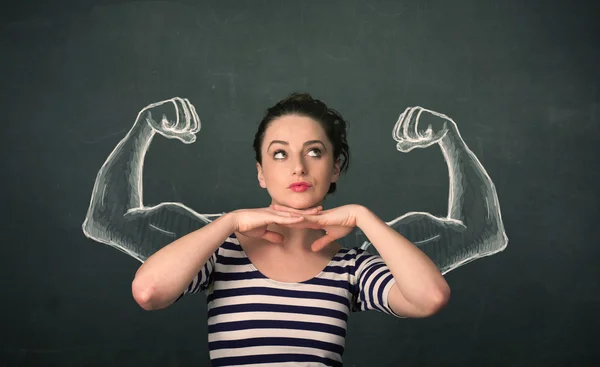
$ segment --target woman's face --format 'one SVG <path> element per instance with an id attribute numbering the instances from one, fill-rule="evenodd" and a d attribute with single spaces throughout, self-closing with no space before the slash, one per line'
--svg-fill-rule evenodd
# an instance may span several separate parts
<path id="1" fill-rule="evenodd" d="M 270 195 L 274 204 L 284 205 L 298 209 L 310 208 L 321 204 L 327 193 L 331 182 L 336 182 L 339 177 L 339 160 L 334 165 L 333 154 L 333 147 L 321 125 L 316 121 L 308 117 L 295 115 L 286 115 L 272 121 L 266 130 L 261 149 L 262 165 L 257 163 L 258 179 L 261 187 L 266 188 Z M 306 185 L 293 186 L 298 183 L 305 183 Z"/>

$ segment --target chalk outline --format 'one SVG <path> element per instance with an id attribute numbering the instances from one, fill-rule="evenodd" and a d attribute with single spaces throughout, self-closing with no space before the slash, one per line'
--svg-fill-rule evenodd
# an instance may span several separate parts
<path id="1" fill-rule="evenodd" d="M 135 250 L 136 245 L 124 242 L 124 237 L 119 235 L 119 228 L 109 227 L 114 218 L 105 218 L 98 210 L 98 202 L 105 210 L 108 205 L 120 204 L 106 198 L 108 186 L 112 184 L 107 169 L 113 161 L 125 154 L 120 148 L 127 144 L 132 144 L 131 140 L 139 139 L 141 145 L 133 147 L 139 149 L 139 155 L 134 155 L 135 161 L 129 161 L 127 166 L 131 168 L 127 181 L 130 187 L 120 189 L 127 191 L 126 198 L 137 199 L 137 205 L 126 210 L 122 216 L 142 214 L 168 206 L 172 208 L 180 208 L 197 218 L 199 225 L 206 225 L 225 213 L 200 214 L 180 202 L 164 202 L 154 206 L 144 206 L 142 176 L 144 159 L 154 135 L 158 133 L 169 139 L 177 139 L 186 144 L 192 144 L 196 139 L 195 134 L 200 131 L 201 123 L 195 108 L 186 98 L 175 97 L 170 99 L 150 104 L 145 107 L 138 113 L 135 124 L 112 151 L 98 172 L 92 193 L 87 214 L 82 225 L 84 235 L 98 242 L 109 245 L 143 262 L 148 257 Z M 425 148 L 435 144 L 440 145 L 443 156 L 448 166 L 450 188 L 448 200 L 448 213 L 446 217 L 436 217 L 426 212 L 409 212 L 385 223 L 392 226 L 419 215 L 441 225 L 452 225 L 465 230 L 464 222 L 451 216 L 453 209 L 463 204 L 455 199 L 460 196 L 457 192 L 463 193 L 464 189 L 458 182 L 460 172 L 454 165 L 452 146 L 447 146 L 449 130 L 455 134 L 454 148 L 460 146 L 460 153 L 469 156 L 474 165 L 470 167 L 483 176 L 484 184 L 489 186 L 488 195 L 483 197 L 487 211 L 487 220 L 492 215 L 496 220 L 495 227 L 483 241 L 476 251 L 440 269 L 443 274 L 481 257 L 489 256 L 504 250 L 507 246 L 508 241 L 502 222 L 500 209 L 494 185 L 489 176 L 477 158 L 464 142 L 454 121 L 445 115 L 418 106 L 406 108 L 399 117 L 393 129 L 392 136 L 397 143 L 397 150 L 406 153 L 417 148 Z M 434 133 L 431 126 L 424 130 L 418 128 L 422 113 L 428 113 L 444 121 L 443 128 Z M 154 108 L 167 106 L 170 102 L 174 105 L 174 118 L 169 119 L 164 113 L 159 123 L 151 116 Z M 148 223 L 150 231 L 167 235 L 172 239 L 183 235 L 155 223 Z M 412 242 L 419 246 L 442 239 L 439 234 Z M 372 245 L 366 239 L 359 247 L 367 251 Z M 144 244 L 137 244 L 137 248 L 143 248 Z M 489 204 L 489 198 L 493 199 L 491 207 Z"/>

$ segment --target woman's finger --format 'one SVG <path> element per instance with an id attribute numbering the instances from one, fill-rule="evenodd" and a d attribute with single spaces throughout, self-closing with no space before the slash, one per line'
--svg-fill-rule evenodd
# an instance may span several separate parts
<path id="1" fill-rule="evenodd" d="M 302 229 L 322 229 L 322 226 L 317 223 L 312 223 L 304 220 L 297 223 L 290 223 L 284 224 L 282 225 L 289 228 Z"/>
<path id="2" fill-rule="evenodd" d="M 319 251 L 325 247 L 330 243 L 336 240 L 335 239 L 335 238 L 329 234 L 326 234 L 312 243 L 311 248 L 313 252 L 317 252 Z"/>
<path id="3" fill-rule="evenodd" d="M 273 222 L 281 225 L 298 223 L 304 221 L 304 217 L 300 216 L 295 216 L 285 217 L 281 216 L 276 216 L 273 218 Z"/>
<path id="4" fill-rule="evenodd" d="M 282 234 L 268 230 L 260 237 L 270 242 L 279 244 L 283 242 L 284 239 Z"/>
<path id="5" fill-rule="evenodd" d="M 308 222 L 320 225 L 321 226 L 333 225 L 336 223 L 331 223 L 331 219 L 327 217 L 323 214 L 319 214 L 315 215 L 303 215 L 303 218 Z"/>
<path id="6" fill-rule="evenodd" d="M 302 210 L 276 204 L 271 204 L 270 207 L 274 209 L 274 210 L 300 214 L 316 214 L 323 210 L 322 206 L 319 206 L 312 208 Z"/>
<path id="7" fill-rule="evenodd" d="M 299 215 L 310 214 L 319 214 L 322 209 L 322 207 L 313 208 L 304 210 L 300 210 L 296 209 L 272 205 L 271 208 L 276 211 L 280 212 L 291 213 Z"/>

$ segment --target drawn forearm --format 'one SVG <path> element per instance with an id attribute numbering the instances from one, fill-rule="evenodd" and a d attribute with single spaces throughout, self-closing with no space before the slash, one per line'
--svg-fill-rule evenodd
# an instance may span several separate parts
<path id="1" fill-rule="evenodd" d="M 88 218 L 97 221 L 121 222 L 124 214 L 129 210 L 142 207 L 142 172 L 144 159 L 146 152 L 154 134 L 151 128 L 146 124 L 138 122 L 120 142 L 107 159 L 99 171 L 94 186 L 88 214 Z"/>
<path id="2" fill-rule="evenodd" d="M 458 220 L 472 231 L 477 231 L 481 234 L 502 230 L 502 226 L 498 201 L 494 185 L 487 173 L 475 155 L 468 148 L 456 130 L 450 130 L 440 143 L 440 147 L 448 165 L 449 175 L 448 219 Z"/>
<path id="3" fill-rule="evenodd" d="M 478 258 L 493 254 L 504 249 L 507 243 L 507 239 L 502 222 L 500 209 L 494 184 L 477 158 L 469 149 L 453 125 L 446 135 L 439 143 L 448 166 L 449 183 L 448 214 L 446 218 L 437 218 L 427 213 L 412 213 L 389 223 L 410 240 L 433 260 L 442 272 L 446 272 Z"/>

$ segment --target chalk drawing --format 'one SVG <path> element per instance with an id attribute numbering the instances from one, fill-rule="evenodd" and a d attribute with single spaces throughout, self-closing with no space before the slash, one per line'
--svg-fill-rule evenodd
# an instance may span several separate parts
<path id="1" fill-rule="evenodd" d="M 151 206 L 144 205 L 142 180 L 144 159 L 155 134 L 171 139 L 177 139 L 186 144 L 193 143 L 202 125 L 195 108 L 187 99 L 177 97 L 146 106 L 138 114 L 133 126 L 110 154 L 97 174 L 87 214 L 82 226 L 84 234 L 95 241 L 109 245 L 142 262 L 155 252 L 176 239 L 198 229 L 222 215 L 224 213 L 200 214 L 180 202 L 166 202 Z M 493 183 L 478 159 L 469 149 L 460 135 L 456 123 L 445 115 L 419 107 L 406 108 L 400 116 L 393 129 L 393 138 L 399 151 L 405 153 L 417 148 L 426 148 L 435 145 L 439 146 L 448 166 L 450 188 L 447 217 L 437 217 L 425 212 L 409 212 L 386 223 L 425 252 L 444 273 L 476 259 L 494 254 L 506 248 L 508 240 L 503 225 L 496 191 Z M 372 252 L 377 252 L 362 232 L 356 231 L 355 238 L 362 248 Z"/>
<path id="2" fill-rule="evenodd" d="M 456 123 L 447 116 L 418 106 L 407 108 L 399 117 L 393 129 L 393 136 L 398 151 L 407 153 L 417 148 L 439 146 L 448 167 L 449 181 L 448 214 L 444 217 L 437 217 L 425 212 L 409 212 L 386 223 L 407 238 L 428 255 L 436 264 L 443 274 L 471 261 L 503 251 L 507 247 L 508 241 L 503 224 L 495 186 L 482 165 L 461 137 Z M 363 237 L 362 248 L 373 253 L 378 253 L 365 236 L 359 232 L 357 238 Z"/>
<path id="3" fill-rule="evenodd" d="M 176 239 L 198 229 L 223 214 L 200 214 L 179 202 L 164 202 L 154 206 L 143 205 L 143 186 L 142 182 L 144 159 L 154 136 L 158 134 L 170 139 L 177 139 L 186 144 L 193 143 L 201 127 L 201 122 L 194 107 L 187 99 L 176 97 L 148 105 L 140 111 L 133 126 L 110 154 L 98 172 L 92 192 L 89 208 L 82 226 L 84 234 L 91 239 L 111 246 L 129 255 L 142 262 L 155 252 Z"/>

